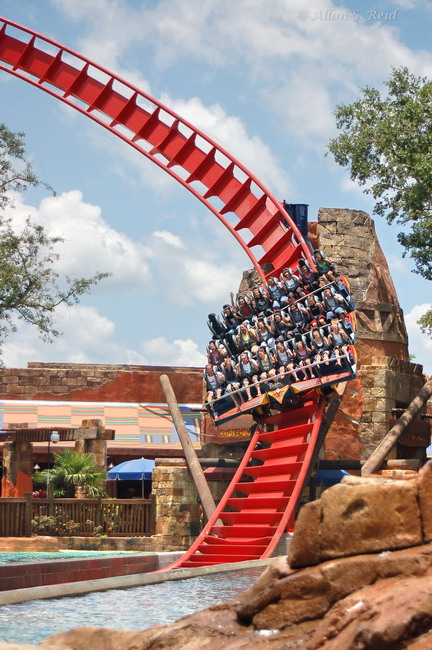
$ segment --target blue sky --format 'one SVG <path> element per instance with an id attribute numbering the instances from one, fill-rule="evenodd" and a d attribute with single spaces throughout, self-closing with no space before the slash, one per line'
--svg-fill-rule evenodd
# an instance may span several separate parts
<path id="1" fill-rule="evenodd" d="M 3 16 L 37 31 L 77 51 L 152 94 L 224 146 L 264 182 L 275 195 L 290 202 L 309 203 L 310 219 L 315 220 L 319 207 L 341 207 L 372 211 L 372 203 L 332 160 L 324 157 L 326 143 L 335 133 L 333 110 L 337 103 L 354 101 L 361 86 L 381 87 L 393 67 L 407 65 L 412 73 L 432 77 L 432 53 L 431 49 L 432 3 L 428 0 L 404 0 L 374 3 L 289 0 L 43 0 L 2 0 Z M 0 75 L 1 121 L 13 130 L 26 132 L 27 151 L 39 175 L 56 189 L 56 198 L 39 189 L 16 199 L 17 221 L 29 214 L 42 222 L 50 233 L 64 237 L 58 270 L 77 275 L 109 270 L 113 274 L 76 308 L 58 310 L 58 327 L 65 333 L 51 345 L 41 342 L 28 327 L 22 327 L 4 346 L 4 361 L 8 367 L 23 367 L 30 361 L 203 365 L 209 336 L 206 324 L 207 313 L 219 310 L 250 264 L 242 250 L 220 223 L 196 199 L 139 154 L 93 122 L 40 91 L 5 73 Z M 396 239 L 398 228 L 376 217 L 377 232 L 390 265 L 410 334 L 410 352 L 432 374 L 432 341 L 421 335 L 415 321 L 432 300 L 430 284 L 410 272 L 411 267 Z"/>

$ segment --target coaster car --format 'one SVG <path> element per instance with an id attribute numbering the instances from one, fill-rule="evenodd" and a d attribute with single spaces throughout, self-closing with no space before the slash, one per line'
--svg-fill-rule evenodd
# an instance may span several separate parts
<path id="1" fill-rule="evenodd" d="M 206 404 L 207 409 L 215 425 L 226 423 L 244 414 L 252 414 L 255 419 L 259 420 L 262 415 L 270 410 L 285 411 L 298 404 L 298 397 L 312 390 L 317 390 L 324 393 L 328 393 L 337 384 L 353 379 L 356 375 L 356 355 L 354 347 L 350 346 L 349 357 L 339 357 L 341 365 L 337 365 L 337 360 L 333 357 L 328 364 L 321 362 L 311 365 L 317 376 L 310 378 L 303 377 L 297 381 L 292 381 L 288 373 L 283 376 L 279 376 L 259 382 L 262 393 L 236 406 L 230 395 L 225 394 L 220 398 Z M 243 389 L 238 389 L 238 393 L 245 397 Z M 296 370 L 298 375 L 303 374 L 301 370 Z"/>

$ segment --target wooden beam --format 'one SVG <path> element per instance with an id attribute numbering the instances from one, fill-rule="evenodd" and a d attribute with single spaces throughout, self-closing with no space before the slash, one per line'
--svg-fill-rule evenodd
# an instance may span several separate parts
<path id="1" fill-rule="evenodd" d="M 209 519 L 216 508 L 216 506 L 205 477 L 195 450 L 192 445 L 187 431 L 172 387 L 169 379 L 167 375 L 160 375 L 160 382 L 177 432 L 182 445 L 186 461 L 196 486 L 206 517 Z"/>

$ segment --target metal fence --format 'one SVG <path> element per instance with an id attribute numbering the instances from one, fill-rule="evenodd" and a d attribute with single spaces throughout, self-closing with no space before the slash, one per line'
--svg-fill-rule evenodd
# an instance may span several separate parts
<path id="1" fill-rule="evenodd" d="M 22 498 L 0 498 L 0 537 L 26 537 L 32 535 L 77 536 L 148 536 L 155 533 L 155 503 L 153 495 L 150 499 L 58 499 L 54 498 L 34 499 L 29 494 Z"/>

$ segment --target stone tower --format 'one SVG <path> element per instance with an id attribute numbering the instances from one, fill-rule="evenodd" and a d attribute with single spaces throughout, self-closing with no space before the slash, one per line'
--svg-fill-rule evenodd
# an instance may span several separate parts
<path id="1" fill-rule="evenodd" d="M 335 265 L 337 272 L 348 277 L 356 304 L 357 332 L 358 336 L 357 350 L 359 371 L 357 379 L 349 382 L 339 411 L 327 437 L 326 444 L 326 456 L 330 459 L 345 458 L 350 459 L 367 458 L 391 427 L 392 421 L 392 409 L 407 406 L 424 384 L 421 365 L 410 363 L 408 349 L 408 338 L 403 317 L 386 259 L 377 239 L 373 221 L 367 213 L 348 209 L 320 208 L 316 233 L 318 246 Z"/>

